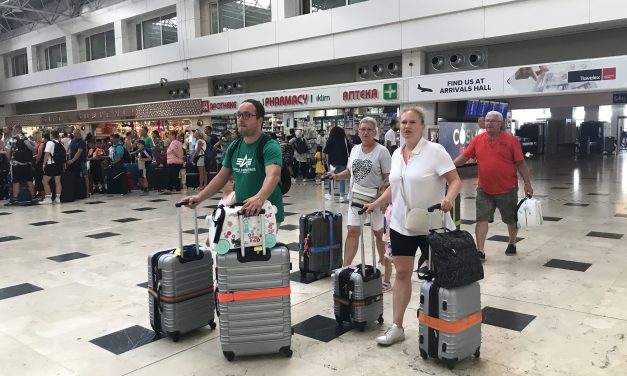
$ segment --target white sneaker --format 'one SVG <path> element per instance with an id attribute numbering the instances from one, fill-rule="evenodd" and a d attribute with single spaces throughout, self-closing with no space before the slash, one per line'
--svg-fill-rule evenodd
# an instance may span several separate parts
<path id="1" fill-rule="evenodd" d="M 381 345 L 389 346 L 398 342 L 404 341 L 405 337 L 403 328 L 399 328 L 396 324 L 393 324 L 383 335 L 376 338 L 376 342 Z"/>
<path id="2" fill-rule="evenodd" d="M 332 197 L 329 193 L 325 193 L 325 199 L 327 200 L 331 200 L 332 198 Z"/>
<path id="3" fill-rule="evenodd" d="M 341 202 L 345 202 L 346 200 L 346 199 L 345 195 L 340 195 L 339 200 L 340 204 Z"/>
<path id="4" fill-rule="evenodd" d="M 52 199 L 48 197 L 46 197 L 38 203 L 42 204 L 52 204 Z"/>

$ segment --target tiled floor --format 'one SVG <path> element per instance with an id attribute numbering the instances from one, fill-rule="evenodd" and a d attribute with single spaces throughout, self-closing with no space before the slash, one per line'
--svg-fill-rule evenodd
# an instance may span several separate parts
<path id="1" fill-rule="evenodd" d="M 483 317 L 481 359 L 461 362 L 452 372 L 434 361 L 423 361 L 419 355 L 416 310 L 419 305 L 419 280 L 413 275 L 413 294 L 404 319 L 406 341 L 390 347 L 378 347 L 373 339 L 384 332 L 392 321 L 392 292 L 384 295 L 384 325 L 370 324 L 364 332 L 338 327 L 333 314 L 333 277 L 316 280 L 310 275 L 302 282 L 298 268 L 298 225 L 300 214 L 319 210 L 322 198 L 318 183 L 294 184 L 286 199 L 290 210 L 279 232 L 279 241 L 290 245 L 292 266 L 291 284 L 293 339 L 291 360 L 279 355 L 237 359 L 228 363 L 221 353 L 218 329 L 202 328 L 182 337 L 179 342 L 154 336 L 149 321 L 146 260 L 151 251 L 175 247 L 178 243 L 176 214 L 173 204 L 182 197 L 182 192 L 169 195 L 132 193 L 123 197 L 104 195 L 60 206 L 2 207 L 0 214 L 0 353 L 0 376 L 47 375 L 287 375 L 486 375 L 490 376 L 627 375 L 627 243 L 624 236 L 627 228 L 627 191 L 624 187 L 622 172 L 627 166 L 627 155 L 572 160 L 555 158 L 529 161 L 536 195 L 543 205 L 544 225 L 519 231 L 516 256 L 508 257 L 504 253 L 507 230 L 498 213 L 490 227 L 486 247 L 485 278 L 481 282 Z M 475 180 L 470 172 L 464 172 L 461 206 L 462 228 L 474 234 L 475 202 Z M 193 242 L 193 213 L 188 210 L 183 218 L 184 243 Z M 347 204 L 327 201 L 327 208 L 346 214 Z M 200 206 L 197 216 L 204 217 L 211 209 Z M 205 240 L 206 224 L 200 220 L 201 239 Z M 204 206 L 216 204 L 212 198 Z M 371 238 L 365 238 L 368 251 Z M 601 176 L 602 180 L 584 177 Z"/>

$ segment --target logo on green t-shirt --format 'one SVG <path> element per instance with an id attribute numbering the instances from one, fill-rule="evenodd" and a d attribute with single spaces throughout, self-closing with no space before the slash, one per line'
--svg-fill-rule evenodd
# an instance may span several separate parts
<path id="1" fill-rule="evenodd" d="M 237 158 L 236 163 L 237 166 L 241 168 L 247 168 L 251 166 L 252 164 L 252 158 L 249 158 L 248 155 L 246 155 L 242 158 Z"/>

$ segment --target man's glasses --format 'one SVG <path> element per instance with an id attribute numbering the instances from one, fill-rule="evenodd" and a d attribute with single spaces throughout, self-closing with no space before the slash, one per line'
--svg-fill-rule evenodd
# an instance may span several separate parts
<path id="1" fill-rule="evenodd" d="M 245 120 L 249 120 L 251 116 L 255 116 L 256 118 L 256 114 L 254 114 L 247 112 L 238 112 L 234 115 L 238 118 L 236 119 L 242 118 Z"/>

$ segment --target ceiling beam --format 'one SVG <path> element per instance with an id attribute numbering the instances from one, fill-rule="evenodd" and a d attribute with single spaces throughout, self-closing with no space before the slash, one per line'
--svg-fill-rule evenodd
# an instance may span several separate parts
<path id="1" fill-rule="evenodd" d="M 0 4 L 0 9 L 4 8 L 23 11 L 26 12 L 26 11 L 31 12 L 37 13 L 41 15 L 63 16 L 68 16 L 67 14 L 63 13 L 54 12 L 27 7 L 21 7 L 13 5 L 7 4 Z"/>
<path id="2" fill-rule="evenodd" d="M 50 23 L 43 20 L 36 19 L 32 19 L 20 18 L 8 16 L 2 16 L 2 18 L 16 21 L 20 22 L 24 24 L 29 23 L 38 23 L 48 25 L 50 25 Z"/>

